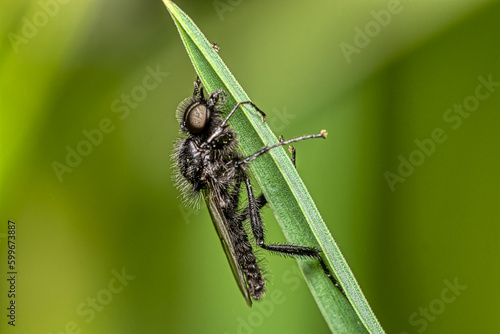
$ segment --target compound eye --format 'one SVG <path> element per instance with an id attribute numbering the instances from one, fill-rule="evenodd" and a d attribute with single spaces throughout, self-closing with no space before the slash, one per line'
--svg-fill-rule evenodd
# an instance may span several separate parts
<path id="1" fill-rule="evenodd" d="M 199 102 L 197 102 L 190 106 L 186 112 L 184 119 L 186 128 L 188 129 L 190 133 L 198 133 L 204 130 L 208 122 L 209 118 L 209 112 L 207 106 Z"/>

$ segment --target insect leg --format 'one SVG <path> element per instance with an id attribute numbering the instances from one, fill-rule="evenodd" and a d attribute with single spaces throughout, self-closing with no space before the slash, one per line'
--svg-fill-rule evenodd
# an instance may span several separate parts
<path id="1" fill-rule="evenodd" d="M 223 104 L 225 103 L 227 97 L 225 91 L 221 90 L 213 91 L 208 100 L 206 100 L 204 95 L 203 92 L 203 87 L 201 87 L 201 81 L 198 75 L 197 78 L 195 82 L 194 83 L 194 88 L 193 97 L 195 97 L 199 96 L 204 103 L 211 107 L 218 103 Z"/>
<path id="2" fill-rule="evenodd" d="M 231 210 L 228 216 L 236 216 L 237 214 L 240 196 L 242 179 L 240 178 L 236 178 L 233 188 L 231 191 L 230 199 L 229 200 L 230 206 L 230 210 Z M 236 220 L 239 221 L 241 220 Z"/>
<path id="3" fill-rule="evenodd" d="M 291 156 L 291 161 L 294 167 L 296 168 L 296 148 L 295 150 L 294 146 L 289 146 L 289 152 L 291 153 L 292 157 Z M 279 137 L 279 141 L 282 142 L 284 142 L 284 140 L 283 136 L 280 135 Z"/>
<path id="4" fill-rule="evenodd" d="M 193 96 L 195 96 L 195 97 L 199 95 L 203 97 L 202 90 L 201 86 L 200 88 L 201 82 L 199 76 L 197 76 L 196 81 L 192 84 L 194 84 L 194 89 Z"/>
<path id="5" fill-rule="evenodd" d="M 235 184 L 230 195 L 230 204 L 226 210 L 225 215 L 227 227 L 234 249 L 237 259 L 238 264 L 245 275 L 249 293 L 255 300 L 259 300 L 265 291 L 265 282 L 256 258 L 244 227 L 242 223 L 244 221 L 239 219 L 238 208 L 242 178 L 237 176 Z"/>
<path id="6" fill-rule="evenodd" d="M 257 208 L 259 211 L 267 204 L 267 200 L 264 195 L 265 194 L 261 194 L 257 199 L 256 197 L 256 204 Z M 243 222 L 248 219 L 249 219 L 249 212 L 248 207 L 243 213 L 239 215 L 237 219 L 238 219 L 239 222 Z"/>
<path id="7" fill-rule="evenodd" d="M 250 219 L 251 226 L 257 245 L 266 250 L 287 256 L 303 256 L 317 259 L 323 270 L 326 275 L 332 282 L 345 296 L 345 292 L 333 276 L 320 255 L 321 251 L 313 247 L 282 244 L 266 244 L 264 240 L 264 230 L 257 203 L 253 193 L 249 177 L 245 176 L 245 183 L 248 195 L 248 212 Z"/>
<path id="8" fill-rule="evenodd" d="M 202 147 L 206 147 L 216 138 L 221 134 L 228 125 L 226 124 L 230 117 L 234 114 L 238 107 L 244 104 L 251 104 L 261 115 L 262 120 L 265 121 L 265 113 L 258 108 L 253 102 L 249 101 L 245 101 L 241 102 L 238 102 L 235 106 L 229 113 L 222 123 L 214 130 L 212 134 L 202 145 Z M 223 94 L 223 98 L 221 102 L 225 102 L 225 94 L 226 94 L 223 90 L 219 90 L 212 93 L 211 98 L 207 101 L 209 106 L 214 99 L 218 99 L 218 95 Z"/>
<path id="9" fill-rule="evenodd" d="M 218 53 L 220 51 L 220 47 L 216 44 L 218 43 L 211 43 L 211 47 Z"/>
<path id="10" fill-rule="evenodd" d="M 284 141 L 281 141 L 277 144 L 270 146 L 265 146 L 259 151 L 248 157 L 237 162 L 237 164 L 245 164 L 256 158 L 261 155 L 276 147 L 287 145 L 291 143 L 307 139 L 316 138 L 326 138 L 327 134 L 326 130 L 322 130 L 319 134 L 303 136 Z"/>
<path id="11" fill-rule="evenodd" d="M 291 161 L 295 168 L 296 168 L 296 148 L 295 150 L 294 146 L 289 146 L 289 151 L 292 155 Z"/>
<path id="12" fill-rule="evenodd" d="M 220 126 L 223 128 L 229 119 L 241 105 L 245 104 L 249 104 L 255 108 L 259 113 L 260 114 L 263 121 L 265 121 L 266 115 L 263 111 L 258 108 L 253 102 L 249 101 L 245 101 L 241 102 L 238 102 L 229 113 Z"/>

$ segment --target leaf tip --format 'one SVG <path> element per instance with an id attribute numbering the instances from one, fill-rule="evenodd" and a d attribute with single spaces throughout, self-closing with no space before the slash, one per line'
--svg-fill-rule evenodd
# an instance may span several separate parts
<path id="1" fill-rule="evenodd" d="M 169 11 L 172 11 L 174 4 L 173 5 L 172 1 L 168 0 L 163 0 L 163 2 Z"/>

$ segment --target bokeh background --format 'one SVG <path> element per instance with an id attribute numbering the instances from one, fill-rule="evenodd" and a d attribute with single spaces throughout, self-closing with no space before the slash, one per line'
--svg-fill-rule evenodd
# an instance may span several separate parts
<path id="1" fill-rule="evenodd" d="M 0 106 L 1 118 L 0 207 L 1 333 L 328 333 L 327 327 L 312 298 L 294 260 L 265 254 L 268 288 L 283 293 L 279 303 L 264 301 L 248 308 L 238 290 L 205 207 L 198 211 L 183 206 L 171 179 L 169 154 L 178 129 L 174 115 L 177 104 L 191 93 L 195 73 L 170 16 L 161 1 L 39 1 L 3 0 L 0 6 Z M 228 1 L 180 1 L 176 3 L 194 20 L 209 39 L 221 45 L 220 55 L 253 101 L 266 111 L 271 129 L 287 138 L 326 129 L 330 132 L 327 141 L 297 143 L 297 168 L 381 323 L 388 333 L 498 333 L 499 326 L 500 120 L 500 3 L 496 1 Z M 17 223 L 17 322 L 15 328 L 7 324 L 7 219 Z M 269 241 L 285 241 L 269 209 L 264 212 Z"/>

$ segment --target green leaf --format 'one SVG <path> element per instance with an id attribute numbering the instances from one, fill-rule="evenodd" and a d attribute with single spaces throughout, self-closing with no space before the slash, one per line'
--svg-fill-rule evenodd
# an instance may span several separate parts
<path id="1" fill-rule="evenodd" d="M 266 197 L 288 241 L 293 244 L 315 246 L 322 250 L 328 264 L 346 292 L 350 302 L 333 286 L 316 261 L 309 259 L 297 259 L 304 276 L 320 310 L 333 333 L 385 333 L 372 311 L 343 256 L 324 223 L 306 188 L 284 150 L 280 147 L 250 162 L 250 168 Z M 171 1 L 163 0 L 175 23 L 191 60 L 208 93 L 222 88 L 228 95 L 226 106 L 233 106 L 239 101 L 251 101 L 203 34 L 190 18 Z M 255 110 L 244 106 L 230 118 L 230 123 L 237 133 L 241 151 L 246 156 L 253 154 L 264 146 L 279 143 L 277 138 Z"/>

